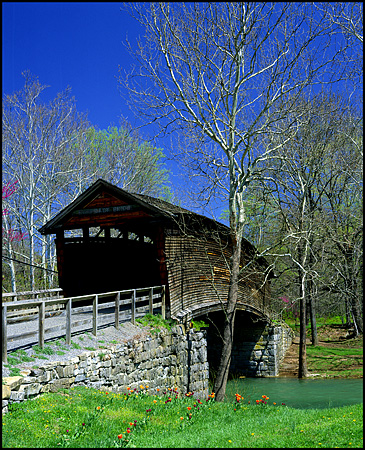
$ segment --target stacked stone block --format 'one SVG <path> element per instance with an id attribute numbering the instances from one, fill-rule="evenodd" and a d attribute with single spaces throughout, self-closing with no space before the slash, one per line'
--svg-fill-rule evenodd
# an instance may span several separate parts
<path id="1" fill-rule="evenodd" d="M 9 403 L 22 401 L 39 395 L 46 392 L 56 392 L 61 389 L 68 389 L 74 386 L 80 385 L 117 392 L 121 391 L 126 392 L 126 387 L 137 388 L 141 385 L 148 385 L 150 390 L 154 389 L 177 388 L 180 393 L 194 392 L 194 395 L 202 399 L 207 398 L 208 390 L 209 372 L 208 368 L 205 332 L 197 332 L 191 329 L 187 334 L 181 325 L 174 327 L 171 331 L 163 330 L 156 336 L 147 336 L 124 343 L 113 345 L 106 349 L 94 351 L 87 351 L 67 361 L 56 361 L 48 363 L 36 369 L 24 370 L 19 377 L 8 377 L 3 379 L 3 401 L 2 406 L 3 412 L 7 412 Z"/>
<path id="2" fill-rule="evenodd" d="M 234 344 L 232 355 L 232 362 L 230 368 L 232 372 L 242 373 L 246 376 L 253 377 L 265 377 L 278 376 L 280 365 L 284 357 L 287 350 L 291 345 L 294 335 L 293 331 L 285 324 L 278 326 L 266 326 L 262 329 L 258 329 L 256 333 L 251 332 L 252 340 L 248 341 L 242 340 L 238 344 Z"/>

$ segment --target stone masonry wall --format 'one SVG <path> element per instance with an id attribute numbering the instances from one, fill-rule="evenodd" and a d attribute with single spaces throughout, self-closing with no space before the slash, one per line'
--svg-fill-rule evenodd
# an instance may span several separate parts
<path id="1" fill-rule="evenodd" d="M 246 376 L 263 377 L 278 376 L 280 365 L 285 355 L 286 350 L 290 347 L 293 337 L 293 331 L 284 324 L 280 326 L 266 326 L 262 329 L 258 328 L 256 333 L 251 333 L 252 340 L 246 341 L 241 341 L 240 344 L 234 345 L 232 356 L 232 362 L 230 370 L 233 372 L 238 372 L 242 373 Z"/>
<path id="2" fill-rule="evenodd" d="M 21 372 L 22 376 L 3 378 L 2 395 L 2 412 L 7 412 L 9 403 L 19 402 L 39 395 L 46 392 L 55 392 L 61 389 L 80 385 L 112 391 L 126 391 L 126 387 L 139 388 L 140 384 L 147 385 L 151 388 L 171 388 L 175 387 L 183 394 L 190 392 L 201 399 L 207 398 L 209 375 L 207 355 L 206 335 L 204 331 L 197 332 L 192 330 L 186 333 L 183 326 L 176 326 L 170 331 L 164 330 L 154 337 L 150 336 L 124 343 L 111 346 L 107 349 L 85 352 L 67 361 L 58 361 L 46 364 L 38 368 Z"/>
<path id="3" fill-rule="evenodd" d="M 279 373 L 280 364 L 284 358 L 286 350 L 290 347 L 293 337 L 293 331 L 284 323 L 279 326 L 273 326 L 263 321 L 254 319 L 247 313 L 238 311 L 235 325 L 230 372 L 233 374 L 251 377 L 264 377 L 277 376 Z M 215 328 L 210 326 L 208 330 L 208 360 L 210 368 L 213 372 L 217 369 L 221 352 L 222 345 L 222 341 Z M 210 316 L 218 329 L 222 329 L 223 316 L 218 314 Z"/>

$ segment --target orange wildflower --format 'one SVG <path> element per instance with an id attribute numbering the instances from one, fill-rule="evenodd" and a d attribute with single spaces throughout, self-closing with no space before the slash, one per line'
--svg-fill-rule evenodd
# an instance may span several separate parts
<path id="1" fill-rule="evenodd" d="M 118 437 L 120 439 L 124 436 L 121 434 L 119 434 Z"/>

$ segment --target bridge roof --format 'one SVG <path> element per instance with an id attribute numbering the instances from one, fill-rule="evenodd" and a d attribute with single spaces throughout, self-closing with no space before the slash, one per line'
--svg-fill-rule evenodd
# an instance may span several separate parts
<path id="1" fill-rule="evenodd" d="M 229 228 L 225 225 L 215 220 L 170 203 L 163 200 L 146 195 L 131 193 L 116 186 L 102 179 L 99 179 L 88 188 L 73 201 L 58 213 L 38 230 L 42 234 L 53 234 L 62 229 L 72 228 L 72 226 L 68 226 L 68 221 L 75 213 L 80 213 L 80 210 L 85 209 L 90 207 L 90 202 L 97 198 L 99 194 L 106 191 L 115 197 L 124 201 L 124 202 L 136 204 L 152 217 L 161 217 L 167 219 L 176 219 L 180 216 L 189 217 L 193 219 L 199 219 L 204 222 L 214 224 L 222 234 L 229 235 Z M 244 239 L 245 243 L 254 250 L 254 247 L 248 240 Z M 117 217 L 122 215 L 122 212 L 114 216 Z M 75 224 L 74 228 L 78 227 Z"/>
<path id="2" fill-rule="evenodd" d="M 137 217 L 149 217 L 153 219 L 160 218 L 170 221 L 172 220 L 176 222 L 183 216 L 185 223 L 197 221 L 202 224 L 213 227 L 223 236 L 227 238 L 230 234 L 229 227 L 215 220 L 188 210 L 160 199 L 140 194 L 131 193 L 116 186 L 102 179 L 98 179 L 72 202 L 64 208 L 38 230 L 43 235 L 50 234 L 54 234 L 64 229 L 80 228 L 82 223 L 86 226 L 94 226 L 99 217 L 104 213 L 108 215 L 108 225 L 110 226 L 114 219 L 116 224 L 136 218 L 131 211 L 127 211 L 128 205 L 137 205 L 141 211 Z M 106 192 L 110 197 L 107 208 L 95 208 L 95 206 L 105 206 L 102 200 L 97 197 Z M 256 254 L 256 249 L 247 239 L 243 238 L 243 242 L 248 250 L 253 254 Z M 267 267 L 268 263 L 264 257 L 259 257 L 257 261 Z M 96 218 L 88 221 L 89 216 L 85 215 L 88 211 L 92 211 Z M 82 215 L 82 221 L 78 220 Z M 118 206 L 108 206 L 110 205 L 120 205 Z"/>

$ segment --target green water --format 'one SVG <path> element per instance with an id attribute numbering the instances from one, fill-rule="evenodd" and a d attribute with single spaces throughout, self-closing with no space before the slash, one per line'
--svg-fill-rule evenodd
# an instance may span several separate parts
<path id="1" fill-rule="evenodd" d="M 331 407 L 337 407 L 359 403 L 363 403 L 363 379 L 308 379 L 286 378 L 247 378 L 228 381 L 226 395 L 229 401 L 234 401 L 236 393 L 244 396 L 244 403 L 248 401 L 254 403 L 264 395 L 269 397 L 269 404 L 275 402 L 280 406 L 283 402 L 288 406 L 301 409 L 316 408 L 321 409 Z"/>

